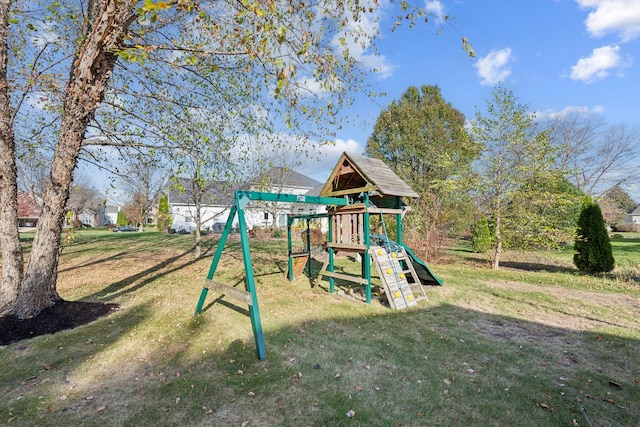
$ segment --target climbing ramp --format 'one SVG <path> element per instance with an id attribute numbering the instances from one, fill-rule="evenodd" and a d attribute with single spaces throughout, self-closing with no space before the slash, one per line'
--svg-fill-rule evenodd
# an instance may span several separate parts
<path id="1" fill-rule="evenodd" d="M 403 309 L 417 304 L 419 301 L 427 299 L 426 295 L 414 266 L 404 247 L 396 244 L 392 249 L 388 244 L 384 246 L 371 246 L 369 252 L 378 271 L 380 279 L 391 308 L 396 309 Z"/>

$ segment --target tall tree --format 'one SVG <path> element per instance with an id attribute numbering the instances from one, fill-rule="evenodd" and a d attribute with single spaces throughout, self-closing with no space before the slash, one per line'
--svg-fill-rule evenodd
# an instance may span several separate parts
<path id="1" fill-rule="evenodd" d="M 186 195 L 188 213 L 195 223 L 195 235 L 194 254 L 196 259 L 201 256 L 203 224 L 213 219 L 213 216 L 209 217 L 205 205 L 218 202 L 222 194 L 230 192 L 230 181 L 241 182 L 241 175 L 236 164 L 241 163 L 244 156 L 242 152 L 232 153 L 237 145 L 238 129 L 235 125 L 239 108 L 231 108 L 226 111 L 215 111 L 205 108 L 194 111 L 183 110 L 179 115 L 185 125 L 177 134 L 183 145 L 173 153 L 175 175 L 170 183 L 172 189 Z M 246 123 L 248 129 L 252 123 L 252 117 L 248 116 Z M 238 102 L 242 102 L 239 96 Z M 236 161 L 232 161 L 231 155 Z"/>
<path id="2" fill-rule="evenodd" d="M 513 196 L 509 204 L 509 208 L 503 222 L 503 235 L 504 241 L 508 247 L 522 249 L 561 249 L 572 241 L 575 233 L 576 222 L 582 205 L 584 193 L 565 179 L 559 171 L 554 172 L 550 171 L 546 176 L 538 176 L 532 181 L 523 183 Z"/>
<path id="3" fill-rule="evenodd" d="M 537 132 L 533 116 L 526 105 L 519 104 L 514 94 L 502 86 L 494 88 L 491 99 L 487 101 L 487 110 L 484 115 L 477 109 L 475 119 L 472 123 L 472 133 L 475 139 L 483 144 L 484 148 L 479 165 L 479 182 L 478 191 L 486 202 L 486 213 L 493 223 L 495 250 L 492 262 L 492 268 L 499 268 L 501 255 L 505 238 L 505 230 L 509 230 L 509 223 L 516 224 L 510 216 L 518 206 L 517 202 L 523 200 L 523 196 L 532 201 L 543 204 L 555 199 L 547 190 L 547 186 L 537 183 L 554 183 L 559 177 L 553 167 L 555 151 L 549 141 L 548 132 Z M 532 209 L 530 205 L 524 214 L 529 214 L 541 209 Z M 534 220 L 539 223 L 539 217 Z"/>
<path id="4" fill-rule="evenodd" d="M 479 220 L 477 220 L 473 227 L 472 233 L 471 244 L 472 250 L 477 253 L 484 253 L 488 251 L 491 247 L 491 234 L 486 217 L 482 215 Z"/>
<path id="5" fill-rule="evenodd" d="M 10 12 L 13 3 L 9 0 L 0 2 L 0 173 L 0 245 L 2 252 L 2 280 L 0 284 L 0 314 L 15 301 L 18 296 L 23 278 L 23 254 L 19 239 L 18 222 L 17 183 L 16 146 L 13 127 L 14 109 L 12 105 L 7 73 L 8 61 L 8 34 L 11 17 Z"/>
<path id="6" fill-rule="evenodd" d="M 421 199 L 413 204 L 414 212 L 406 220 L 413 223 L 411 229 L 420 231 L 420 238 L 428 242 L 427 247 L 433 247 L 437 229 L 452 219 L 449 213 L 457 211 L 454 207 L 460 201 L 459 196 L 465 194 L 464 188 L 469 176 L 472 161 L 476 158 L 479 152 L 479 145 L 470 138 L 465 129 L 465 116 L 445 100 L 437 86 L 408 87 L 398 101 L 393 101 L 378 117 L 372 135 L 368 138 L 365 153 L 370 156 L 381 159 L 420 195 Z"/>
<path id="7" fill-rule="evenodd" d="M 78 223 L 81 212 L 86 209 L 91 209 L 98 210 L 102 204 L 103 206 L 104 199 L 99 192 L 90 182 L 87 178 L 79 174 L 76 174 L 66 206 L 67 210 L 73 214 L 71 216 L 74 222 L 71 225 L 75 227 L 79 225 Z"/>
<path id="8" fill-rule="evenodd" d="M 122 46 L 128 27 L 135 20 L 134 1 L 117 2 L 112 0 L 92 0 L 87 5 L 87 17 L 89 23 L 80 35 L 82 41 L 75 55 L 65 90 L 61 118 L 56 147 L 51 160 L 51 171 L 43 197 L 43 206 L 34 239 L 27 269 L 23 278 L 14 276 L 12 272 L 22 269 L 22 265 L 15 264 L 19 259 L 8 254 L 11 264 L 7 275 L 3 269 L 2 288 L 10 290 L 17 297 L 4 299 L 9 294 L 3 293 L 3 299 L 0 303 L 0 313 L 8 312 L 22 318 L 32 317 L 46 307 L 54 305 L 60 298 L 56 290 L 59 249 L 65 208 L 70 191 L 74 171 L 87 127 L 100 103 L 117 59 L 116 53 Z M 7 170 L 15 170 L 15 143 L 13 135 L 3 135 L 3 145 L 8 146 L 8 155 L 14 165 L 8 165 Z M 0 31 L 2 56 L 7 54 L 7 27 L 12 20 L 6 14 L 1 25 L 5 28 Z M 19 240 L 16 233 L 10 233 L 9 251 L 19 251 Z M 1 227 L 12 227 L 13 213 L 0 217 Z M 8 95 L 9 87 L 5 73 L 0 84 L 0 90 Z M 15 199 L 11 193 L 2 202 L 11 205 Z M 15 187 L 15 177 L 11 177 L 7 187 Z M 3 244 L 3 261 L 7 250 Z M 13 110 L 9 107 L 6 114 Z"/>
<path id="9" fill-rule="evenodd" d="M 151 211 L 157 204 L 168 184 L 170 171 L 160 163 L 157 157 L 152 156 L 145 152 L 141 152 L 124 160 L 125 164 L 123 172 L 119 177 L 119 181 L 122 189 L 128 197 L 127 206 L 127 215 L 130 220 L 134 221 L 141 230 L 143 230 L 145 221 Z"/>
<path id="10" fill-rule="evenodd" d="M 612 188 L 634 182 L 640 178 L 640 172 L 637 167 L 637 160 L 640 155 L 640 129 L 628 125 L 623 123 L 614 125 L 607 124 L 601 116 L 587 114 L 576 111 L 558 115 L 544 125 L 553 129 L 551 136 L 552 143 L 558 148 L 556 162 L 559 169 L 564 172 L 570 181 L 586 194 L 597 195 L 602 194 Z"/>
<path id="11" fill-rule="evenodd" d="M 627 192 L 618 185 L 616 185 L 608 191 L 598 200 L 605 222 L 611 225 L 616 225 L 623 221 L 626 217 L 628 212 L 632 210 L 636 205 L 636 203 Z"/>

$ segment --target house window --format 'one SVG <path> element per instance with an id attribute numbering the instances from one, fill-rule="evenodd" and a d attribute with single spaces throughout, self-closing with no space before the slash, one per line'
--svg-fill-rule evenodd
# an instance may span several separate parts
<path id="1" fill-rule="evenodd" d="M 264 212 L 264 220 L 269 220 L 269 214 L 268 212 Z"/>
<path id="2" fill-rule="evenodd" d="M 279 213 L 278 216 L 277 226 L 280 228 L 285 228 L 287 223 L 287 215 L 283 213 Z"/>
<path id="3" fill-rule="evenodd" d="M 185 222 L 193 222 L 193 217 L 189 216 L 185 216 Z"/>

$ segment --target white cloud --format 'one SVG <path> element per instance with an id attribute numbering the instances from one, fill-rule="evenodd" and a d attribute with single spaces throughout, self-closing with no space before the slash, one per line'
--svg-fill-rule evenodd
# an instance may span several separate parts
<path id="1" fill-rule="evenodd" d="M 512 52 L 510 47 L 508 47 L 503 49 L 490 51 L 486 56 L 479 58 L 477 62 L 474 66 L 477 70 L 477 73 L 481 80 L 481 85 L 490 86 L 505 80 L 511 73 L 509 63 L 512 59 L 511 54 Z"/>
<path id="2" fill-rule="evenodd" d="M 309 156 L 300 166 L 293 167 L 298 171 L 323 183 L 329 176 L 343 152 L 362 154 L 364 150 L 363 145 L 352 139 L 345 140 L 341 139 L 336 139 L 334 143 L 330 144 L 323 144 L 315 147 L 313 156 Z"/>
<path id="3" fill-rule="evenodd" d="M 445 19 L 446 13 L 445 13 L 443 4 L 437 0 L 426 0 L 425 7 L 425 11 L 429 14 L 435 16 L 437 21 L 442 23 Z"/>
<path id="4" fill-rule="evenodd" d="M 574 106 L 570 105 L 565 107 L 559 111 L 552 110 L 536 111 L 535 115 L 537 120 L 541 121 L 545 121 L 551 119 L 562 117 L 569 115 L 573 113 L 577 113 L 582 115 L 599 114 L 604 113 L 604 107 L 600 105 L 596 105 L 592 107 L 582 106 Z"/>
<path id="5" fill-rule="evenodd" d="M 572 68 L 570 77 L 574 80 L 579 80 L 587 82 L 592 82 L 607 77 L 612 70 L 619 70 L 629 66 L 631 61 L 630 58 L 626 61 L 620 56 L 620 47 L 610 45 L 594 49 L 591 56 L 579 59 L 577 63 Z"/>
<path id="6" fill-rule="evenodd" d="M 322 82 L 316 79 L 307 77 L 298 77 L 295 82 L 295 89 L 300 97 L 304 97 L 313 95 L 320 96 L 325 96 L 330 94 L 329 90 L 324 86 Z"/>
<path id="7" fill-rule="evenodd" d="M 55 27 L 52 23 L 42 22 L 36 24 L 37 30 L 31 37 L 31 41 L 36 47 L 40 49 L 44 48 L 47 44 L 56 44 L 62 42 L 60 35 L 57 31 Z"/>
<path id="8" fill-rule="evenodd" d="M 609 33 L 618 34 L 623 42 L 628 42 L 640 36 L 640 2 L 637 0 L 576 0 L 579 5 L 585 8 L 594 9 L 589 14 L 585 22 L 587 29 L 592 36 L 597 37 L 601 37 Z"/>
<path id="9" fill-rule="evenodd" d="M 246 164 L 246 174 L 250 177 L 255 175 L 255 165 L 262 165 L 265 160 L 270 161 L 276 165 L 290 167 L 294 170 L 321 182 L 326 180 L 336 164 L 341 154 L 345 152 L 360 154 L 364 151 L 364 146 L 353 139 L 344 140 L 338 139 L 331 143 L 321 143 L 304 139 L 294 134 L 278 133 L 258 140 L 252 135 L 245 135 L 236 140 L 236 149 L 232 151 L 232 160 L 237 164 Z"/>
<path id="10" fill-rule="evenodd" d="M 395 66 L 389 62 L 387 57 L 376 52 L 373 52 L 371 48 L 371 38 L 379 35 L 380 31 L 379 25 L 384 6 L 375 0 L 360 1 L 361 7 L 366 10 L 370 10 L 370 12 L 360 14 L 357 21 L 350 15 L 343 17 L 346 24 L 343 29 L 334 36 L 331 43 L 339 50 L 348 50 L 349 54 L 367 69 L 376 73 L 377 77 L 383 79 L 392 75 Z"/>

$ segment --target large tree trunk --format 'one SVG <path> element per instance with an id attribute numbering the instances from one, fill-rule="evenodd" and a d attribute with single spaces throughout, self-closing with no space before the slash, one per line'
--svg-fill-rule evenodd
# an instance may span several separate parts
<path id="1" fill-rule="evenodd" d="M 15 153 L 15 142 L 12 124 L 13 120 L 13 111 L 10 104 L 9 90 L 7 80 L 7 31 L 9 23 L 9 11 L 11 4 L 10 0 L 0 1 L 0 245 L 2 252 L 2 279 L 0 283 L 0 315 L 11 306 L 17 297 L 23 276 L 23 253 L 20 245 L 18 227 L 17 196 L 17 173 Z"/>
<path id="2" fill-rule="evenodd" d="M 103 0 L 90 32 L 73 65 L 69 81 L 67 85 L 61 129 L 52 162 L 50 178 L 43 199 L 43 208 L 37 227 L 29 262 L 22 287 L 11 311 L 22 319 L 35 316 L 44 309 L 55 304 L 60 298 L 56 290 L 59 249 L 66 205 L 79 153 L 88 124 L 103 98 L 103 94 L 117 59 L 114 52 L 121 47 L 123 37 L 134 17 L 132 1 Z M 94 5 L 90 3 L 89 10 L 95 10 Z"/>

